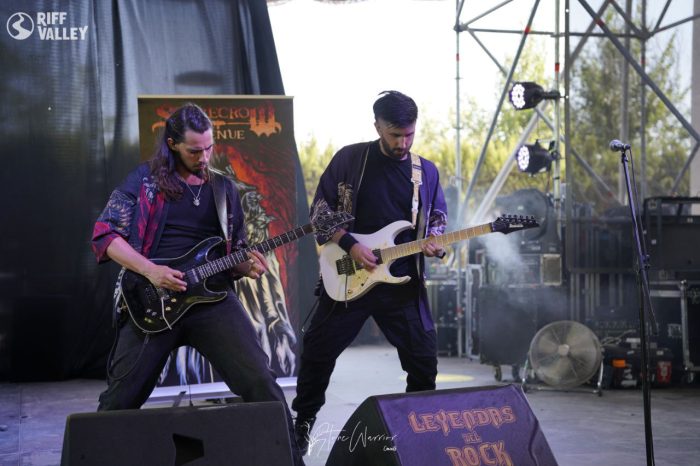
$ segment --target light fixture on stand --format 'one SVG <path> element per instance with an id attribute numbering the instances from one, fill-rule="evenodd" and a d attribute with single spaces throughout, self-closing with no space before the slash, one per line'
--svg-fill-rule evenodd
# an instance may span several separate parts
<path id="1" fill-rule="evenodd" d="M 509 100 L 516 110 L 522 110 L 534 108 L 543 100 L 549 99 L 553 100 L 561 97 L 560 93 L 556 90 L 552 91 L 546 91 L 539 85 L 533 82 L 515 82 L 510 91 L 509 92 Z"/>
<path id="2" fill-rule="evenodd" d="M 548 171 L 551 169 L 552 162 L 556 159 L 556 155 L 540 145 L 539 140 L 538 140 L 533 144 L 525 144 L 520 147 L 515 155 L 518 168 L 521 172 L 529 173 L 531 175 Z"/>

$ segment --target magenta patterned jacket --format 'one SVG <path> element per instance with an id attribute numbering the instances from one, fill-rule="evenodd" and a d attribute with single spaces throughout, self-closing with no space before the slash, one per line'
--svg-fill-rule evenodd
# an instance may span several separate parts
<path id="1" fill-rule="evenodd" d="M 112 192 L 106 206 L 94 225 L 92 240 L 92 249 L 99 263 L 108 261 L 107 248 L 116 237 L 121 236 L 138 252 L 148 258 L 156 250 L 163 228 L 169 204 L 155 183 L 147 162 L 141 164 L 128 175 L 123 183 Z M 224 183 L 226 195 L 227 235 L 231 240 L 227 242 L 226 253 L 246 247 L 246 231 L 238 191 L 232 181 L 213 172 L 211 177 L 217 177 L 216 181 Z"/>

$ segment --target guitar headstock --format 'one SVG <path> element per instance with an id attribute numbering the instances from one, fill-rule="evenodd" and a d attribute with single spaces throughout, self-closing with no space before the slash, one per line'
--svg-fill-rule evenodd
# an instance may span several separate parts
<path id="1" fill-rule="evenodd" d="M 500 232 L 506 234 L 516 231 L 518 231 L 538 227 L 540 227 L 534 216 L 510 215 L 503 214 L 491 223 L 492 231 L 495 232 Z"/>
<path id="2" fill-rule="evenodd" d="M 326 233 L 355 219 L 353 216 L 346 212 L 339 212 L 327 211 L 322 213 L 318 213 L 311 221 L 314 231 Z"/>

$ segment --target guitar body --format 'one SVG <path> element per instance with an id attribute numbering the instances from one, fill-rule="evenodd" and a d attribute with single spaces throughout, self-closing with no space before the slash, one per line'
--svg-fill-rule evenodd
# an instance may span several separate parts
<path id="1" fill-rule="evenodd" d="M 481 235 L 496 232 L 505 234 L 539 226 L 532 216 L 512 215 L 502 215 L 492 222 L 432 237 L 395 245 L 396 235 L 412 226 L 409 221 L 396 221 L 372 234 L 352 234 L 360 243 L 370 248 L 378 259 L 378 266 L 371 272 L 366 271 L 357 264 L 337 244 L 329 242 L 324 245 L 320 254 L 320 266 L 324 287 L 328 295 L 335 301 L 351 301 L 357 299 L 379 283 L 400 284 L 408 281 L 411 277 L 393 277 L 389 271 L 390 264 L 398 258 L 420 253 L 427 242 L 433 242 L 441 247 Z"/>
<path id="2" fill-rule="evenodd" d="M 170 329 L 192 306 L 202 303 L 209 303 L 224 300 L 227 295 L 227 291 L 212 291 L 207 286 L 207 279 L 231 269 L 248 260 L 252 251 L 264 254 L 313 232 L 328 232 L 354 219 L 347 212 L 323 212 L 314 216 L 311 223 L 294 229 L 246 248 L 235 251 L 221 257 L 213 257 L 212 250 L 224 241 L 218 237 L 205 239 L 182 256 L 171 259 L 150 259 L 156 264 L 165 265 L 184 273 L 183 279 L 187 284 L 186 292 L 178 292 L 154 286 L 146 277 L 125 268 L 121 270 L 117 280 L 123 302 L 134 324 L 145 333 L 157 333 Z"/>
<path id="3" fill-rule="evenodd" d="M 197 304 L 214 302 L 223 300 L 226 296 L 227 292 L 217 292 L 207 289 L 206 280 L 198 280 L 191 274 L 186 274 L 184 279 L 187 283 L 187 288 L 185 292 L 177 292 L 170 290 L 156 287 L 145 277 L 139 274 L 125 269 L 119 276 L 122 296 L 134 324 L 145 333 L 157 333 L 168 329 L 184 315 L 190 307 Z M 194 268 L 208 263 L 210 251 L 221 243 L 223 239 L 216 237 L 212 237 L 201 242 L 184 255 L 173 259 L 152 259 L 154 263 L 167 266 L 185 272 Z"/>
<path id="4" fill-rule="evenodd" d="M 334 242 L 328 242 L 322 248 L 320 254 L 320 269 L 323 280 L 324 287 L 329 297 L 336 301 L 351 301 L 360 297 L 376 285 L 380 283 L 401 284 L 410 280 L 409 276 L 395 277 L 388 271 L 393 261 L 381 262 L 372 272 L 362 269 L 357 269 L 351 274 L 339 274 L 337 262 L 349 255 Z M 401 232 L 411 227 L 411 222 L 402 220 L 394 222 L 371 234 L 352 234 L 359 242 L 374 251 L 394 246 L 395 237 Z"/>

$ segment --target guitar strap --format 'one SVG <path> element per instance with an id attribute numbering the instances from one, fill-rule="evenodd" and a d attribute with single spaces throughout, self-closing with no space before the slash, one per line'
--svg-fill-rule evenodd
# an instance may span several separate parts
<path id="1" fill-rule="evenodd" d="M 212 173 L 210 179 L 214 196 L 215 204 L 221 228 L 227 245 L 226 252 L 230 253 L 230 244 L 231 238 L 229 238 L 226 207 L 226 194 L 225 185 L 216 173 Z"/>
<path id="2" fill-rule="evenodd" d="M 416 227 L 419 204 L 419 189 L 422 182 L 422 171 L 420 157 L 414 153 L 410 153 L 412 166 L 412 175 L 411 180 L 414 185 L 412 203 L 412 228 L 415 229 Z"/>

